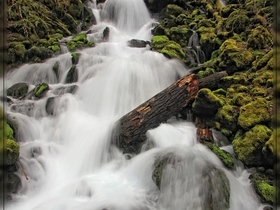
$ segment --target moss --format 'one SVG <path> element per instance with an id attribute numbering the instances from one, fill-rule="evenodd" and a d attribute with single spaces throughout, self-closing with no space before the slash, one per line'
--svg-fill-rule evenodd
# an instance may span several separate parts
<path id="1" fill-rule="evenodd" d="M 7 96 L 10 96 L 17 99 L 23 98 L 27 94 L 28 90 L 29 87 L 27 83 L 17 83 L 7 89 Z"/>
<path id="2" fill-rule="evenodd" d="M 93 42 L 91 42 L 87 40 L 87 37 L 85 33 L 81 33 L 75 36 L 69 41 L 67 43 L 67 47 L 69 51 L 74 51 L 76 49 L 86 47 L 92 47 L 96 44 Z"/>
<path id="3" fill-rule="evenodd" d="M 182 26 L 172 27 L 169 32 L 169 35 L 170 39 L 176 42 L 182 46 L 183 47 L 187 46 L 190 38 L 192 36 L 193 32 L 193 31 L 189 29 L 186 25 L 184 25 Z"/>
<path id="4" fill-rule="evenodd" d="M 225 136 L 230 137 L 234 135 L 238 128 L 237 127 L 237 122 L 239 111 L 238 107 L 229 105 L 224 105 L 223 107 L 219 109 L 215 117 L 216 122 L 220 123 L 219 124 L 219 128 L 218 128 Z"/>
<path id="5" fill-rule="evenodd" d="M 202 88 L 198 92 L 194 102 L 192 105 L 192 109 L 194 113 L 200 116 L 214 116 L 218 110 L 222 105 L 222 102 L 210 89 L 206 88 Z"/>
<path id="6" fill-rule="evenodd" d="M 248 47 L 252 47 L 254 49 L 264 49 L 272 46 L 273 44 L 273 39 L 272 35 L 268 30 L 268 29 L 263 26 L 260 25 L 255 28 L 251 30 L 250 34 L 249 34 L 247 42 L 248 42 Z"/>
<path id="7" fill-rule="evenodd" d="M 176 17 L 182 13 L 183 13 L 183 8 L 179 7 L 178 5 L 172 4 L 168 4 L 166 8 L 164 9 L 164 13 L 165 17 L 172 16 Z"/>
<path id="8" fill-rule="evenodd" d="M 220 53 L 220 56 L 222 61 L 221 66 L 224 66 L 228 68 L 227 70 L 229 73 L 233 73 L 240 70 L 244 70 L 247 67 L 253 62 L 254 58 L 253 53 L 249 50 L 247 49 L 246 44 L 246 43 L 241 41 L 237 41 L 236 39 L 231 38 L 224 41 L 224 42 L 219 49 Z"/>
<path id="9" fill-rule="evenodd" d="M 253 87 L 250 91 L 251 95 L 255 97 L 259 96 L 264 97 L 267 95 L 267 92 L 265 88 L 257 86 Z"/>
<path id="10" fill-rule="evenodd" d="M 225 151 L 221 149 L 217 146 L 212 143 L 209 142 L 205 142 L 206 146 L 214 153 L 216 154 L 223 163 L 228 169 L 233 169 L 235 168 L 234 159 L 231 155 L 231 154 L 226 151 Z"/>
<path id="11" fill-rule="evenodd" d="M 72 52 L 71 55 L 71 60 L 73 65 L 76 65 L 79 61 L 80 56 L 81 54 L 76 52 Z"/>
<path id="12" fill-rule="evenodd" d="M 7 139 L 6 144 L 6 154 L 5 163 L 6 165 L 10 165 L 14 164 L 18 160 L 19 154 L 19 144 L 17 143 L 13 140 L 9 139 Z"/>
<path id="13" fill-rule="evenodd" d="M 233 104 L 237 106 L 242 106 L 247 104 L 252 101 L 252 100 L 251 96 L 247 93 L 243 92 L 239 93 L 234 94 L 233 99 Z"/>
<path id="14" fill-rule="evenodd" d="M 252 181 L 254 188 L 257 194 L 260 196 L 261 202 L 266 203 L 273 205 L 275 196 L 275 189 L 272 183 L 264 176 L 260 174 L 256 173 L 253 174 L 249 176 L 251 177 L 249 177 Z"/>
<path id="15" fill-rule="evenodd" d="M 232 12 L 231 13 L 227 19 L 225 23 L 226 28 L 228 31 L 232 31 L 236 33 L 240 33 L 246 30 L 247 27 L 249 26 L 250 20 L 247 14 L 247 11 L 239 9 L 237 9 Z"/>
<path id="16" fill-rule="evenodd" d="M 203 71 L 199 71 L 196 75 L 198 79 L 203 78 L 212 74 L 215 73 L 215 70 L 211 68 L 207 68 Z"/>
<path id="17" fill-rule="evenodd" d="M 34 93 L 35 97 L 40 98 L 42 98 L 46 92 L 47 91 L 49 90 L 49 85 L 46 83 L 42 83 L 38 85 L 37 85 L 34 90 Z"/>
<path id="18" fill-rule="evenodd" d="M 270 137 L 271 137 L 272 131 L 264 125 L 255 125 L 255 126 L 240 137 L 235 137 L 232 143 L 234 151 L 237 156 L 238 159 L 248 166 L 260 166 L 266 164 L 266 162 L 262 153 L 262 149 L 265 144 Z"/>
<path id="19" fill-rule="evenodd" d="M 153 36 L 152 40 L 151 41 L 151 45 L 152 49 L 157 51 L 162 49 L 166 44 L 168 41 L 169 43 L 169 38 L 167 36 L 163 35 L 159 36 Z"/>
<path id="20" fill-rule="evenodd" d="M 185 58 L 186 56 L 181 46 L 177 43 L 173 41 L 169 41 L 160 52 L 162 53 L 169 58 L 176 58 L 184 62 L 185 62 Z"/>
<path id="21" fill-rule="evenodd" d="M 271 120 L 270 117 L 268 108 L 268 104 L 266 100 L 262 98 L 258 98 L 254 101 L 250 102 L 250 103 L 245 105 L 240 108 L 240 112 L 238 120 L 238 125 L 240 125 L 243 129 L 247 130 L 254 126 L 255 125 L 262 123 L 266 123 L 270 121 Z"/>

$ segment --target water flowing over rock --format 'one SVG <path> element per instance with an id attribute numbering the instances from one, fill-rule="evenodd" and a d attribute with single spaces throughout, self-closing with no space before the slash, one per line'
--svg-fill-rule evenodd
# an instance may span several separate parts
<path id="1" fill-rule="evenodd" d="M 26 97 L 18 101 L 12 93 L 10 102 L 5 104 L 9 124 L 14 131 L 13 135 L 19 146 L 19 157 L 11 160 L 16 176 L 11 177 L 12 183 L 6 210 L 54 210 L 58 209 L 77 210 L 123 210 L 202 209 L 221 210 L 259 209 L 263 207 L 249 182 L 249 171 L 240 164 L 234 169 L 228 170 L 221 159 L 204 145 L 197 141 L 196 127 L 192 121 L 186 121 L 180 115 L 180 110 L 172 111 L 168 104 L 162 103 L 160 107 L 165 109 L 172 114 L 150 129 L 144 129 L 145 141 L 137 154 L 123 152 L 111 141 L 117 123 L 122 117 L 185 76 L 196 77 L 185 63 L 186 55 L 182 46 L 171 38 L 168 30 L 162 25 L 158 33 L 163 33 L 153 37 L 152 30 L 158 20 L 153 19 L 143 0 L 109 0 L 88 2 L 89 8 L 94 14 L 96 21 L 88 30 L 70 37 L 64 25 L 60 25 L 64 33 L 46 40 L 40 40 L 42 44 L 47 41 L 56 44 L 61 38 L 68 49 L 41 63 L 25 64 L 7 73 L 6 82 L 8 88 L 17 83 L 25 83 L 29 85 L 30 90 Z M 207 1 L 161 1 L 161 16 L 173 21 L 166 20 L 166 25 L 170 26 L 178 23 L 188 25 L 187 15 L 191 15 L 195 22 L 190 23 L 191 27 L 212 24 L 204 18 L 215 18 L 216 14 Z M 202 111 L 212 119 L 211 123 L 216 123 L 215 115 L 226 101 L 227 92 L 223 90 L 217 91 L 203 88 L 195 104 L 186 108 L 197 110 L 194 114 L 199 115 Z M 218 72 L 227 71 L 231 74 L 231 69 L 222 69 L 228 60 L 235 67 L 232 72 L 237 71 L 253 63 L 253 57 L 248 56 L 244 63 L 237 59 L 238 52 L 254 56 L 244 43 L 236 40 L 225 45 L 212 55 L 218 58 L 230 58 L 222 63 Z M 129 47 L 130 40 L 142 40 L 151 42 L 151 47 Z M 81 1 L 75 1 L 80 9 L 76 10 L 68 4 L 71 14 L 81 20 L 83 7 Z M 49 57 L 56 47 L 51 45 L 47 50 L 39 48 L 40 61 Z M 234 148 L 240 156 L 249 154 L 238 150 L 238 145 L 245 136 L 241 135 Z M 26 54 L 35 62 L 39 59 L 31 56 L 38 50 L 36 46 Z M 260 140 L 263 150 L 267 153 L 272 146 Z M 177 37 L 186 31 L 179 31 L 182 27 L 172 30 L 173 35 Z M 232 154 L 232 145 L 218 146 Z M 260 66 L 267 66 L 270 58 L 259 62 Z M 81 21 L 76 21 L 71 26 L 74 32 Z M 23 56 L 20 51 L 27 43 L 17 46 L 19 50 L 17 56 Z M 64 19 L 68 25 L 73 20 L 67 14 Z M 203 30 L 197 31 L 197 35 L 206 34 Z M 55 1 L 61 5 L 65 5 L 66 1 Z M 234 45 L 240 47 L 231 54 Z M 195 43 L 197 38 L 195 34 L 191 43 Z M 215 107 L 209 110 L 208 102 Z M 261 91 L 254 90 L 254 94 L 261 94 Z M 160 2 L 150 1 L 154 6 Z M 207 6 L 207 10 L 203 13 L 202 8 Z M 185 88 L 182 82 L 177 86 Z M 270 138 L 268 129 L 265 136 Z M 48 5 L 55 2 L 48 0 Z M 257 81 L 250 77 L 249 81 Z M 192 35 L 191 29 L 187 34 Z"/>

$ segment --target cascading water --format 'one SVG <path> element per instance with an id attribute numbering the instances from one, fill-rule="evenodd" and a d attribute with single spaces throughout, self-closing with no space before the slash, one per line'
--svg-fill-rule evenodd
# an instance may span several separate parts
<path id="1" fill-rule="evenodd" d="M 17 173 L 21 177 L 22 185 L 19 192 L 13 196 L 13 201 L 6 206 L 7 210 L 140 210 L 208 209 L 208 199 L 212 200 L 214 210 L 228 208 L 224 201 L 218 198 L 229 199 L 229 210 L 247 210 L 260 209 L 261 206 L 251 188 L 248 178 L 248 172 L 239 167 L 234 171 L 228 171 L 214 154 L 204 146 L 196 142 L 196 130 L 192 122 L 187 122 L 173 118 L 156 128 L 147 132 L 147 144 L 139 155 L 129 158 L 110 143 L 111 133 L 117 120 L 122 116 L 171 84 L 179 77 L 189 73 L 185 66 L 178 61 L 168 59 L 156 52 L 152 52 L 148 48 L 129 48 L 126 43 L 132 39 L 150 40 L 153 22 L 142 0 L 107 0 L 101 11 L 93 4 L 96 15 L 102 14 L 97 24 L 91 27 L 92 33 L 102 33 L 105 27 L 110 27 L 110 36 L 108 42 L 97 43 L 95 47 L 79 51 L 81 56 L 77 65 L 78 74 L 77 91 L 73 94 L 57 91 L 74 85 L 64 83 L 67 72 L 71 67 L 71 54 L 67 52 L 44 63 L 25 65 L 8 73 L 5 79 L 7 87 L 19 82 L 28 82 L 31 90 L 37 83 L 46 82 L 51 86 L 45 97 L 39 100 L 13 100 L 13 106 L 6 107 L 9 116 L 16 119 L 20 127 L 17 138 L 20 144 L 20 161 L 28 177 L 28 181 L 20 169 Z M 161 172 L 162 176 L 160 184 L 154 179 L 156 160 L 162 159 L 171 160 Z M 47 102 L 50 97 L 55 97 L 52 115 L 48 115 L 45 108 Z M 230 186 L 230 197 L 225 196 L 222 187 L 226 185 L 225 176 Z M 51 68 L 56 62 L 60 62 L 58 80 Z M 88 37 L 93 39 L 97 37 L 88 33 Z M 31 108 L 23 108 L 32 103 Z"/>

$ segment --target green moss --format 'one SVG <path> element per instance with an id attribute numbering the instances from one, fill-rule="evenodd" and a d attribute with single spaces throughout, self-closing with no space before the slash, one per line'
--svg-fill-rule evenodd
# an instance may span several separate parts
<path id="1" fill-rule="evenodd" d="M 268 104 L 266 100 L 262 98 L 257 98 L 256 100 L 251 102 L 251 103 L 245 105 L 240 108 L 240 112 L 238 120 L 238 125 L 240 125 L 243 129 L 247 130 L 254 126 L 255 125 L 262 123 L 266 123 L 270 121 L 271 120 L 270 117 L 268 109 Z"/>
<path id="2" fill-rule="evenodd" d="M 164 12 L 165 16 L 172 16 L 176 17 L 182 13 L 183 13 L 183 8 L 179 7 L 178 5 L 172 4 L 168 4 L 167 7 L 166 7 Z"/>
<path id="3" fill-rule="evenodd" d="M 162 50 L 159 51 L 169 58 L 176 58 L 184 62 L 185 62 L 185 58 L 186 56 L 181 46 L 177 43 L 173 41 L 171 41 L 167 43 Z"/>
<path id="4" fill-rule="evenodd" d="M 14 164 L 18 160 L 19 154 L 19 144 L 14 141 L 15 140 L 7 139 L 6 144 L 6 151 L 5 155 L 6 153 L 5 163 L 6 165 L 10 165 Z"/>
<path id="5" fill-rule="evenodd" d="M 72 52 L 71 55 L 72 64 L 75 65 L 78 63 L 79 59 L 79 58 L 81 54 L 76 52 Z"/>
<path id="6" fill-rule="evenodd" d="M 224 105 L 223 107 L 219 109 L 215 117 L 216 122 L 218 122 L 219 127 L 217 127 L 224 135 L 228 137 L 232 137 L 234 135 L 238 128 L 237 127 L 237 122 L 239 111 L 238 107 L 229 105 Z"/>
<path id="7" fill-rule="evenodd" d="M 261 25 L 260 25 L 255 28 L 251 30 L 250 34 L 249 34 L 247 42 L 248 42 L 248 46 L 253 48 L 254 49 L 264 49 L 272 46 L 273 44 L 273 39 L 272 35 L 268 30 L 268 29 Z"/>
<path id="8" fill-rule="evenodd" d="M 252 180 L 254 188 L 257 194 L 260 196 L 261 202 L 266 203 L 273 205 L 275 196 L 275 189 L 272 183 L 264 176 L 260 174 L 256 173 L 254 174 L 252 174 L 249 178 Z"/>
<path id="9" fill-rule="evenodd" d="M 169 42 L 169 38 L 167 36 L 163 35 L 159 36 L 153 36 L 152 40 L 151 41 L 151 46 L 153 50 L 157 51 L 163 49 L 163 47 L 167 44 L 165 43 Z"/>
<path id="10" fill-rule="evenodd" d="M 87 38 L 86 34 L 82 33 L 79 34 L 75 36 L 69 41 L 67 43 L 67 47 L 69 51 L 74 51 L 76 49 L 86 47 L 92 47 L 96 44 L 93 42 L 91 42 L 87 40 Z"/>
<path id="11" fill-rule="evenodd" d="M 235 168 L 234 159 L 231 155 L 231 154 L 226 151 L 223 150 L 218 147 L 212 143 L 208 142 L 205 142 L 205 143 L 209 149 L 219 157 L 219 158 L 228 169 L 233 169 Z"/>
<path id="12" fill-rule="evenodd" d="M 192 108 L 193 112 L 200 116 L 205 116 L 203 115 L 210 116 L 214 116 L 218 110 L 222 105 L 222 101 L 209 89 L 207 88 L 204 88 L 200 89 L 195 98 L 195 100 L 193 104 L 192 103 Z"/>
<path id="13" fill-rule="evenodd" d="M 189 29 L 188 26 L 184 25 L 182 26 L 172 27 L 169 31 L 169 35 L 170 39 L 176 42 L 182 46 L 183 47 L 187 46 L 190 38 L 193 33 L 192 30 Z"/>
<path id="14" fill-rule="evenodd" d="M 37 85 L 34 90 L 34 93 L 35 97 L 40 98 L 42 98 L 46 92 L 47 91 L 49 90 L 49 85 L 46 83 L 42 83 L 38 85 Z"/>
<path id="15" fill-rule="evenodd" d="M 252 100 L 251 96 L 247 93 L 243 92 L 239 93 L 234 94 L 233 99 L 233 104 L 237 106 L 242 106 L 247 104 L 252 101 Z"/>
<path id="16" fill-rule="evenodd" d="M 247 11 L 239 9 L 237 9 L 232 12 L 231 13 L 227 19 L 225 23 L 226 28 L 228 31 L 232 31 L 236 33 L 240 33 L 246 30 L 247 27 L 249 26 L 250 20 L 247 14 Z"/>
<path id="17" fill-rule="evenodd" d="M 203 78 L 212 74 L 215 73 L 215 70 L 211 68 L 207 68 L 203 71 L 199 71 L 196 75 L 198 79 Z"/>
<path id="18" fill-rule="evenodd" d="M 248 166 L 255 166 L 259 165 L 260 166 L 265 164 L 265 160 L 263 155 L 262 153 L 262 149 L 265 144 L 270 137 L 271 137 L 272 131 L 264 125 L 257 125 L 245 133 L 246 134 L 235 138 L 232 143 L 234 151 L 237 156 L 238 159 Z"/>

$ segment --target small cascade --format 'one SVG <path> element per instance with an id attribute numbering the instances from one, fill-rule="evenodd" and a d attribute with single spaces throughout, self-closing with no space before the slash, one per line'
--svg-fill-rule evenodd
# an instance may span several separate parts
<path id="1" fill-rule="evenodd" d="M 191 63 L 191 66 L 197 66 L 205 62 L 205 55 L 203 51 L 202 52 L 201 47 L 199 44 L 199 39 L 198 35 L 194 29 L 193 32 L 193 33 L 189 40 L 188 44 L 184 49 L 187 56 Z"/>
<path id="2" fill-rule="evenodd" d="M 151 51 L 148 47 L 139 48 L 127 46 L 131 39 L 148 40 L 152 39 L 151 31 L 154 22 L 151 18 L 143 0 L 108 0 L 98 7 L 96 1 L 88 2 L 91 9 L 96 12 L 97 22 L 87 33 L 88 37 L 98 41 L 106 26 L 110 31 L 110 37 L 105 41 L 96 42 L 95 47 L 77 50 L 78 59 L 73 63 L 71 53 L 67 51 L 40 64 L 26 64 L 8 73 L 6 77 L 6 86 L 10 87 L 17 83 L 28 83 L 28 94 L 40 83 L 48 83 L 48 91 L 40 98 L 33 97 L 17 99 L 12 97 L 7 105 L 7 115 L 17 128 L 16 137 L 20 145 L 20 162 L 23 169 L 16 172 L 21 180 L 21 189 L 12 195 L 12 201 L 7 204 L 6 210 L 123 210 L 205 210 L 209 205 L 212 209 L 247 210 L 260 210 L 262 207 L 253 191 L 248 179 L 249 173 L 245 169 L 227 170 L 219 158 L 205 146 L 197 142 L 196 129 L 191 111 L 186 113 L 187 120 L 172 118 L 146 133 L 147 139 L 139 154 L 123 154 L 111 141 L 116 122 L 124 115 L 169 86 L 179 78 L 190 73 L 184 64 L 175 59 L 169 59 L 159 53 Z M 196 66 L 205 61 L 204 54 L 199 47 L 198 34 L 194 31 L 186 49 Z M 67 74 L 75 66 L 76 80 L 67 83 Z M 220 142 L 221 147 L 228 145 Z"/>

